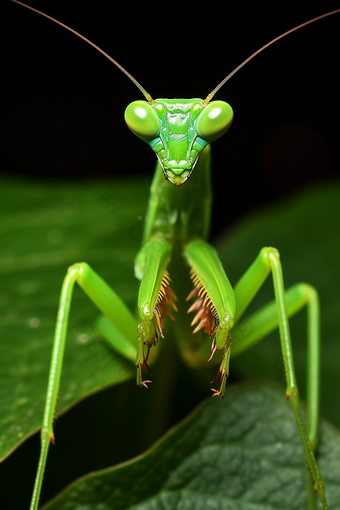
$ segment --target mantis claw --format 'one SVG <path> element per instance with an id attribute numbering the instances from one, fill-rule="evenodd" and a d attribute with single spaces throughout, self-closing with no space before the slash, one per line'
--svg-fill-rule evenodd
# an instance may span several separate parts
<path id="1" fill-rule="evenodd" d="M 147 343 L 148 347 L 146 355 L 146 357 L 143 352 L 143 361 L 146 365 L 149 358 L 150 351 L 152 346 L 156 344 L 157 340 L 156 340 L 152 343 L 153 342 L 149 342 Z M 151 373 L 149 369 L 148 367 L 148 371 Z"/>
<path id="2" fill-rule="evenodd" d="M 216 380 L 220 373 L 221 373 L 221 377 L 220 384 L 218 390 L 212 388 L 210 389 L 214 392 L 213 393 L 212 397 L 218 397 L 223 398 L 225 390 L 226 382 L 226 376 L 227 374 L 225 369 L 221 368 L 223 363 L 223 360 L 222 363 L 214 377 L 211 382 L 212 383 Z"/>
<path id="3" fill-rule="evenodd" d="M 211 355 L 208 360 L 208 362 L 212 360 L 216 352 L 217 348 L 217 344 L 215 339 L 213 339 L 211 347 Z M 218 371 L 217 375 L 219 373 Z"/>
<path id="4" fill-rule="evenodd" d="M 147 353 L 147 357 L 144 357 L 143 361 L 143 365 L 144 365 L 151 376 L 152 376 L 152 373 L 148 365 L 147 361 L 150 349 L 150 346 Z M 149 382 L 151 382 L 150 380 Z"/>
<path id="5" fill-rule="evenodd" d="M 146 362 L 145 357 L 143 360 L 143 363 L 139 362 L 137 366 L 137 384 L 140 386 L 142 386 L 148 389 L 147 383 L 148 384 L 152 382 L 151 380 L 144 380 L 143 377 L 143 365 L 145 365 L 150 374 L 151 375 L 152 375 L 150 370 Z"/>
<path id="6" fill-rule="evenodd" d="M 223 394 L 222 396 L 220 391 L 213 388 L 211 388 L 211 390 L 213 393 L 212 397 L 214 398 L 215 397 L 223 398 Z"/>

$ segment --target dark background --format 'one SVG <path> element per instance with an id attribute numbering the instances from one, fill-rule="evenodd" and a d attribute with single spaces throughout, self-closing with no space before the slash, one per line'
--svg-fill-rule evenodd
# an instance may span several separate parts
<path id="1" fill-rule="evenodd" d="M 46 179 L 50 181 L 69 179 L 81 182 L 88 178 L 148 176 L 151 180 L 156 159 L 154 153 L 128 130 L 122 117 L 129 102 L 143 98 L 138 90 L 122 73 L 91 47 L 65 30 L 40 16 L 7 1 L 3 3 L 3 77 L 2 112 L 3 140 L 1 172 L 11 178 Z M 339 82 L 338 75 L 340 14 L 303 29 L 277 43 L 252 61 L 222 88 L 216 98 L 228 101 L 234 109 L 235 121 L 229 133 L 213 144 L 213 183 L 215 196 L 212 232 L 214 236 L 253 207 L 278 199 L 293 190 L 318 180 L 328 179 L 339 174 Z M 339 6 L 334 2 L 320 2 L 311 6 L 277 4 L 269 10 L 257 5 L 247 8 L 244 3 L 215 3 L 200 9 L 195 5 L 185 10 L 177 1 L 174 6 L 142 3 L 136 8 L 131 2 L 105 2 L 35 1 L 33 6 L 46 12 L 86 36 L 123 65 L 146 89 L 153 97 L 204 97 L 231 71 L 252 53 L 273 38 L 303 22 Z M 101 415 L 100 435 L 103 439 L 115 433 L 108 418 L 105 393 L 110 392 L 109 402 L 124 398 L 124 385 L 85 400 L 58 421 L 59 449 L 51 449 L 48 467 L 53 465 L 53 457 L 68 440 L 77 442 L 80 431 L 72 429 L 72 413 L 79 412 L 84 424 Z M 25 503 L 30 495 L 34 468 L 25 468 L 21 459 L 31 459 L 35 467 L 40 438 L 36 434 L 3 464 L 5 472 L 16 471 Z M 58 479 L 57 473 L 46 477 L 42 501 L 48 500 L 57 490 L 47 484 Z M 18 508 L 19 495 L 10 486 L 14 478 L 9 476 L 10 497 L 5 508 Z M 81 469 L 71 474 L 68 481 L 91 469 L 100 468 L 89 460 L 89 468 L 83 460 Z M 94 413 L 91 402 L 98 407 Z M 88 444 L 94 439 L 88 434 Z"/>
<path id="2" fill-rule="evenodd" d="M 151 180 L 156 158 L 146 145 L 130 133 L 123 120 L 124 110 L 129 102 L 143 97 L 131 81 L 106 59 L 80 39 L 47 19 L 7 1 L 4 22 L 6 38 L 3 46 L 5 53 L 3 80 L 6 90 L 3 100 L 3 125 L 5 131 L 1 170 L 12 176 L 24 175 L 31 178 L 84 180 L 88 177 L 149 175 Z M 213 181 L 215 194 L 213 235 L 255 205 L 273 200 L 290 190 L 316 179 L 323 179 L 339 172 L 338 127 L 339 112 L 338 75 L 340 14 L 300 30 L 272 46 L 236 74 L 216 96 L 231 103 L 235 114 L 234 124 L 226 136 L 213 144 Z M 59 1 L 35 1 L 34 5 L 83 34 L 107 52 L 129 71 L 153 97 L 204 97 L 231 71 L 252 53 L 276 36 L 305 21 L 337 7 L 336 2 L 323 2 L 306 8 L 295 3 L 293 8 L 283 4 L 269 10 L 258 6 L 247 8 L 244 4 L 214 3 L 211 9 L 184 8 L 147 4 L 134 8 L 127 2 L 69 2 Z"/>

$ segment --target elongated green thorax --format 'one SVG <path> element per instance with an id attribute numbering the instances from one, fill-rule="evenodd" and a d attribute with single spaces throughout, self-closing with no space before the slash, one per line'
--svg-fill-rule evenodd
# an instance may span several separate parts
<path id="1" fill-rule="evenodd" d="M 208 144 L 223 135 L 229 128 L 233 119 L 233 113 L 231 107 L 223 101 L 214 101 L 206 105 L 202 99 L 157 99 L 152 106 L 147 101 L 135 101 L 128 106 L 125 112 L 125 120 L 131 131 L 150 145 L 156 154 L 163 170 L 164 177 L 176 186 L 179 186 L 188 180 L 194 169 L 200 153 Z"/>

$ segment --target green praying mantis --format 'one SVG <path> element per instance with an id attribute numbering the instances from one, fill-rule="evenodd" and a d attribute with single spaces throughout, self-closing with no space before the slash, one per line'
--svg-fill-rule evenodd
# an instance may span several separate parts
<path id="1" fill-rule="evenodd" d="M 190 300 L 189 313 L 195 313 L 192 323 L 195 333 L 203 338 L 194 344 L 179 336 L 180 347 L 184 357 L 194 363 L 204 357 L 211 360 L 223 353 L 216 376 L 219 380 L 218 387 L 213 389 L 213 396 L 222 397 L 225 393 L 231 353 L 241 352 L 254 344 L 275 328 L 279 328 L 287 381 L 286 394 L 293 406 L 315 488 L 319 495 L 323 508 L 327 508 L 324 484 L 314 457 L 318 439 L 319 391 L 319 308 L 317 292 L 305 283 L 285 291 L 279 254 L 275 248 L 263 248 L 254 262 L 233 289 L 213 247 L 207 242 L 211 212 L 210 143 L 224 134 L 231 126 L 233 114 L 230 106 L 221 101 L 212 101 L 214 95 L 230 75 L 204 100 L 155 100 L 133 79 L 145 97 L 146 101 L 137 101 L 128 106 L 125 119 L 130 129 L 156 152 L 158 162 L 152 185 L 142 247 L 136 258 L 135 274 L 141 282 L 138 299 L 138 322 L 113 290 L 85 263 L 76 264 L 69 268 L 61 293 L 42 433 L 42 447 L 31 509 L 38 508 L 39 496 L 50 442 L 54 441 L 53 422 L 61 372 L 64 345 L 67 329 L 69 308 L 63 305 L 71 301 L 73 287 L 76 282 L 104 314 L 98 325 L 110 345 L 137 365 L 137 384 L 146 387 L 150 382 L 145 376 L 153 357 L 154 346 L 166 336 L 166 326 L 163 322 L 166 315 L 174 316 L 177 311 L 177 300 Z M 300 412 L 290 337 L 288 319 L 304 306 L 308 309 L 309 374 L 308 401 L 310 416 L 307 433 Z M 237 324 L 264 281 L 271 274 L 273 278 L 275 301 L 257 312 L 251 322 L 256 325 L 253 335 L 240 345 L 233 341 L 233 336 L 237 337 Z M 178 269 L 178 263 L 186 269 L 188 276 L 186 285 L 170 285 L 172 272 Z M 183 312 L 176 317 L 180 329 L 183 319 Z M 134 350 L 137 330 L 137 356 Z M 207 356 L 207 345 L 211 350 Z"/>

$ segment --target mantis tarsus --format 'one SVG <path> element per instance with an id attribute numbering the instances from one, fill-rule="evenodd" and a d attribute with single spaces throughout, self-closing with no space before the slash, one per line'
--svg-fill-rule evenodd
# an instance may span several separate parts
<path id="1" fill-rule="evenodd" d="M 190 259 L 191 261 L 191 265 L 199 264 L 197 265 L 199 266 L 196 268 L 196 272 L 199 276 L 199 271 L 200 271 L 199 267 L 200 263 L 198 261 L 194 261 L 196 254 L 195 246 L 191 246 L 187 254 L 187 258 L 190 265 Z M 205 278 L 203 273 L 204 273 L 204 269 L 201 269 L 203 272 L 201 276 L 198 285 L 200 285 Z M 163 253 L 166 255 L 164 255 L 166 258 L 167 249 L 166 245 L 161 247 Z M 275 252 L 267 252 L 266 256 L 270 254 L 273 255 L 274 259 L 276 260 Z M 142 354 L 139 360 L 139 361 L 140 366 L 143 362 L 143 358 Z M 207 246 L 204 248 L 202 244 L 201 248 L 205 249 L 210 250 Z M 141 370 L 139 370 L 139 377 L 141 377 Z M 193 250 L 192 254 L 190 251 L 191 247 Z M 223 385 L 225 382 L 225 378 L 223 378 Z M 243 291 L 239 290 L 241 296 L 242 292 Z M 242 285 L 238 288 L 241 289 Z M 141 382 L 141 379 L 139 379 L 139 382 Z M 232 311 L 229 312 L 232 314 Z M 197 170 L 198 174 L 199 170 Z M 222 345 L 218 346 L 221 347 Z M 163 274 L 163 269 L 162 272 Z"/>

